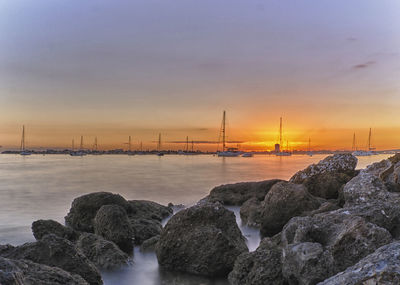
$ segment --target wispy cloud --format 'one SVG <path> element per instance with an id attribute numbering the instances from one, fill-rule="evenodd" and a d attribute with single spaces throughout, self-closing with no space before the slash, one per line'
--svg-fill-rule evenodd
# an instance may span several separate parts
<path id="1" fill-rule="evenodd" d="M 377 63 L 374 61 L 367 61 L 367 62 L 360 64 L 355 65 L 351 68 L 358 70 L 356 69 L 364 69 L 369 67 Z"/>

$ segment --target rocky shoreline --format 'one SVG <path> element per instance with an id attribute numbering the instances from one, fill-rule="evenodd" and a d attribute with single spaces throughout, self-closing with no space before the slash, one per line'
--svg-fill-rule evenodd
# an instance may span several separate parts
<path id="1" fill-rule="evenodd" d="M 32 231 L 36 241 L 18 246 L 0 245 L 0 284 L 88 284 L 97 285 L 104 284 L 99 271 L 105 269 L 111 270 L 130 265 L 133 259 L 133 246 L 140 246 L 141 251 L 155 251 L 160 267 L 164 270 L 204 276 L 228 278 L 230 284 L 305 284 L 335 285 L 344 284 L 400 284 L 400 154 L 373 164 L 359 171 L 355 170 L 357 159 L 349 154 L 336 154 L 308 167 L 294 175 L 289 181 L 273 180 L 222 185 L 212 189 L 209 195 L 191 207 L 182 209 L 173 215 L 173 205 L 164 206 L 151 201 L 135 200 L 128 201 L 120 195 L 106 192 L 98 192 L 80 196 L 73 201 L 64 225 L 52 220 L 39 220 L 32 223 Z M 262 239 L 258 248 L 250 253 L 233 214 L 225 206 L 240 206 L 241 220 L 248 225 L 259 228 Z M 164 228 L 161 221 L 170 217 Z"/>

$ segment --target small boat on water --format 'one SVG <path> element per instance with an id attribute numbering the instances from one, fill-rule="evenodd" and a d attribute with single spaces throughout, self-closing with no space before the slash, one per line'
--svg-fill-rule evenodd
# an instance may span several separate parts
<path id="1" fill-rule="evenodd" d="M 81 150 L 75 151 L 74 139 L 72 139 L 72 148 L 69 154 L 71 155 L 69 156 L 86 156 L 87 154 L 87 153 L 83 151 L 83 136 L 81 136 L 80 149 Z"/>
<path id="2" fill-rule="evenodd" d="M 222 151 L 217 151 L 217 156 L 220 157 L 236 157 L 240 156 L 243 152 L 238 151 L 238 148 L 227 148 L 226 145 L 226 111 L 223 111 L 223 116 L 221 128 L 220 133 L 220 138 L 222 133 Z M 221 141 L 218 141 L 218 145 L 219 143 Z"/>
<path id="3" fill-rule="evenodd" d="M 275 147 L 276 151 L 275 155 L 278 156 L 291 156 L 292 154 L 289 150 L 289 145 L 287 140 L 287 143 L 286 150 L 282 150 L 282 146 L 283 146 L 282 142 L 283 138 L 283 134 L 282 136 L 283 130 L 282 117 L 280 117 L 280 121 L 279 138 L 279 144 L 276 144 Z"/>
<path id="4" fill-rule="evenodd" d="M 374 151 L 376 149 L 371 147 L 371 143 L 372 131 L 370 127 L 369 132 L 367 150 L 357 150 L 355 138 L 355 134 L 354 132 L 353 139 L 353 144 L 352 148 L 353 150 L 352 154 L 355 156 L 370 156 L 378 154 Z"/>
<path id="5" fill-rule="evenodd" d="M 72 151 L 71 153 L 70 151 L 70 156 L 86 156 L 87 154 L 81 151 Z"/>
<path id="6" fill-rule="evenodd" d="M 254 156 L 252 152 L 246 152 L 242 154 L 242 157 L 253 157 Z"/>
<path id="7" fill-rule="evenodd" d="M 156 156 L 164 156 L 164 153 L 160 152 L 156 154 L 158 155 Z"/>
<path id="8" fill-rule="evenodd" d="M 20 150 L 20 155 L 25 156 L 27 156 L 33 154 L 29 151 L 25 149 L 25 128 L 23 124 L 22 136 L 21 141 L 21 148 L 20 146 L 21 152 Z"/>

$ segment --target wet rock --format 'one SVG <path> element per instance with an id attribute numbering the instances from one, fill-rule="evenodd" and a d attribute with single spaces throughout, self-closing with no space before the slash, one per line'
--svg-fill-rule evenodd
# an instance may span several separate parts
<path id="1" fill-rule="evenodd" d="M 266 196 L 263 202 L 263 207 L 261 217 L 262 222 L 261 229 L 261 234 L 264 236 L 272 236 L 280 232 L 285 224 L 293 217 L 302 215 L 309 211 L 311 211 L 319 208 L 321 204 L 320 200 L 308 193 L 304 185 L 285 182 L 280 182 L 272 186 L 271 189 Z"/>
<path id="2" fill-rule="evenodd" d="M 43 236 L 50 234 L 54 234 L 62 238 L 64 238 L 71 241 L 75 241 L 79 237 L 79 233 L 76 231 L 70 228 L 64 226 L 57 222 L 53 220 L 37 220 L 32 223 L 32 230 L 33 234 L 36 239 L 36 240 L 40 240 Z"/>
<path id="3" fill-rule="evenodd" d="M 263 203 L 256 198 L 252 198 L 248 200 L 241 206 L 240 211 L 240 216 L 243 223 L 248 225 L 251 226 L 259 227 L 261 224 L 261 214 L 263 209 L 262 204 Z"/>
<path id="4" fill-rule="evenodd" d="M 144 252 L 149 251 L 155 251 L 157 244 L 160 238 L 160 236 L 158 235 L 144 241 L 140 247 L 140 251 Z"/>
<path id="5" fill-rule="evenodd" d="M 25 284 L 34 285 L 89 285 L 81 276 L 75 274 L 71 274 L 59 268 L 35 263 L 28 260 L 14 260 L 0 257 L 0 284 L 9 285 L 21 285 Z"/>
<path id="6" fill-rule="evenodd" d="M 52 234 L 43 237 L 38 242 L 28 243 L 15 247 L 9 245 L 0 247 L 0 256 L 12 259 L 26 259 L 38 263 L 54 267 L 58 267 L 68 272 L 79 275 L 90 284 L 95 285 L 103 283 L 99 272 L 93 263 L 89 261 L 85 255 L 75 248 L 74 244 L 67 240 Z"/>
<path id="7" fill-rule="evenodd" d="M 280 246 L 275 243 L 271 238 L 264 238 L 255 252 L 243 253 L 236 259 L 233 270 L 229 275 L 229 283 L 233 285 L 262 285 L 266 284 L 283 285 L 287 284 L 287 283 L 282 274 L 282 265 L 281 260 L 282 250 Z"/>
<path id="8" fill-rule="evenodd" d="M 318 284 L 319 285 L 340 285 L 344 284 L 349 285 L 357 285 L 361 284 L 370 285 L 383 285 L 400 284 L 400 242 L 395 242 L 390 244 L 383 246 L 375 251 L 375 252 L 365 257 L 353 266 L 349 267 L 344 271 Z"/>
<path id="9" fill-rule="evenodd" d="M 125 209 L 117 205 L 104 205 L 98 210 L 94 220 L 94 230 L 96 234 L 101 236 L 107 240 L 111 241 L 118 245 L 122 250 L 128 253 L 131 253 L 133 249 L 133 243 L 134 233 L 133 231 Z"/>
<path id="10" fill-rule="evenodd" d="M 132 219 L 137 218 L 152 220 L 156 220 L 160 221 L 165 218 L 169 217 L 173 212 L 172 207 L 166 206 L 164 206 L 155 202 L 143 200 L 132 200 L 128 201 L 132 209 L 132 213 L 128 216 Z"/>
<path id="11" fill-rule="evenodd" d="M 388 231 L 369 222 L 358 216 L 354 216 L 344 212 L 340 213 L 334 212 L 319 214 L 312 217 L 295 217 L 285 226 L 282 232 L 283 256 L 283 274 L 290 284 L 315 284 L 341 271 L 354 264 L 383 245 L 391 242 L 392 238 Z"/>
<path id="12" fill-rule="evenodd" d="M 327 199 L 334 199 L 338 198 L 340 188 L 358 173 L 355 169 L 357 162 L 357 158 L 356 158 L 350 154 L 338 154 L 328 157 L 316 164 L 311 165 L 305 169 L 296 173 L 289 181 L 293 183 L 304 184 L 310 193 L 315 196 Z"/>
<path id="13" fill-rule="evenodd" d="M 97 192 L 84 195 L 77 198 L 72 202 L 71 208 L 68 214 L 65 218 L 66 224 L 76 230 L 81 231 L 90 232 L 94 233 L 94 228 L 93 221 L 95 217 L 98 210 L 104 205 L 118 205 L 125 209 L 129 214 L 131 211 L 131 207 L 129 203 L 120 195 L 107 192 Z"/>
<path id="14" fill-rule="evenodd" d="M 242 253 L 248 251 L 245 240 L 237 226 L 234 213 L 226 209 L 220 203 L 202 203 L 179 212 L 170 219 L 161 234 L 156 250 L 158 260 L 161 267 L 172 270 L 207 276 L 226 276 L 232 269 L 236 258 Z"/>
<path id="15" fill-rule="evenodd" d="M 377 176 L 372 174 L 365 171 L 361 171 L 357 176 L 352 179 L 344 186 L 343 191 L 343 195 L 345 202 L 344 207 L 348 207 L 356 205 L 364 205 L 370 203 L 374 203 L 380 201 L 385 201 L 389 199 L 390 193 L 387 189 L 382 180 Z"/>
<path id="16" fill-rule="evenodd" d="M 89 233 L 83 233 L 79 238 L 75 246 L 91 261 L 95 264 L 97 268 L 102 269 L 115 269 L 128 264 L 129 256 L 119 249 L 119 248 L 114 242 L 108 241 L 97 235 Z"/>
<path id="17" fill-rule="evenodd" d="M 219 202 L 225 205 L 242 205 L 246 201 L 252 198 L 256 198 L 257 200 L 262 201 L 272 186 L 276 183 L 282 181 L 278 179 L 272 179 L 274 180 L 269 180 L 257 182 L 244 182 L 232 184 L 229 184 L 218 186 L 212 189 L 209 195 L 206 197 L 206 201 L 213 202 Z"/>
<path id="18" fill-rule="evenodd" d="M 144 241 L 161 234 L 162 228 L 162 227 L 161 223 L 157 220 L 148 219 L 140 218 L 132 219 L 131 217 L 130 221 L 130 225 L 133 231 L 134 235 L 134 243 L 138 245 L 142 244 Z"/>

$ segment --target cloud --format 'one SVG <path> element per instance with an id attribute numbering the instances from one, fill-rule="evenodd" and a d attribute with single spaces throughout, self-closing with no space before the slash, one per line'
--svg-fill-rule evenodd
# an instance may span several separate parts
<path id="1" fill-rule="evenodd" d="M 349 37 L 347 38 L 346 39 L 346 40 L 352 42 L 357 41 L 357 38 L 353 37 Z"/>
<path id="2" fill-rule="evenodd" d="M 354 65 L 352 68 L 357 70 L 358 69 L 364 69 L 369 67 L 375 64 L 377 62 L 373 61 L 369 61 L 361 64 Z"/>

